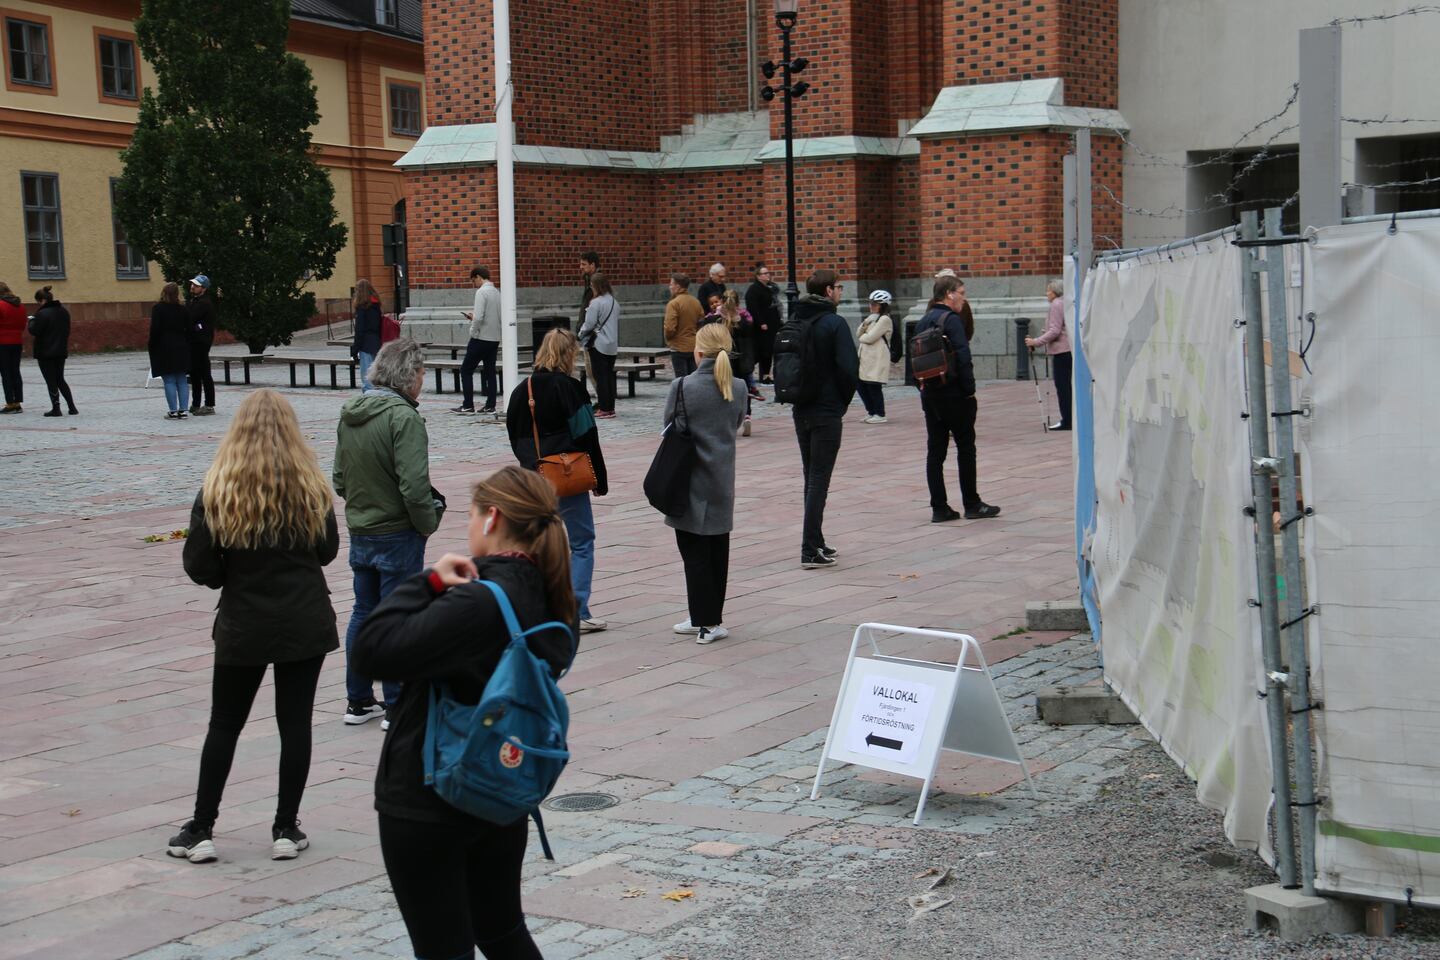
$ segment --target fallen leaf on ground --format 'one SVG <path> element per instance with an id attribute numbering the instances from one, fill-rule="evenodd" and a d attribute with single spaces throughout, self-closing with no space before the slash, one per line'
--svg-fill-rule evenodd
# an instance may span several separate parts
<path id="1" fill-rule="evenodd" d="M 621 898 L 628 899 L 643 897 L 646 893 L 646 889 L 632 887 L 627 889 L 621 894 Z"/>
<path id="2" fill-rule="evenodd" d="M 908 922 L 912 922 L 929 913 L 947 906 L 953 902 L 953 898 L 944 898 L 932 893 L 911 897 L 907 901 L 914 911 Z"/>
<path id="3" fill-rule="evenodd" d="M 918 580 L 920 577 L 920 573 L 891 574 L 892 576 L 896 576 L 900 581 Z"/>
<path id="4" fill-rule="evenodd" d="M 934 881 L 929 885 L 928 889 L 932 891 L 949 882 L 953 879 L 953 872 L 950 867 L 946 867 Z"/>
<path id="5" fill-rule="evenodd" d="M 80 808 L 75 808 L 68 810 L 64 811 L 64 815 L 68 817 L 73 817 L 77 816 L 82 812 Z"/>
<path id="6" fill-rule="evenodd" d="M 674 902 L 681 902 L 687 899 L 694 898 L 695 894 L 690 890 L 673 890 L 662 895 L 662 899 Z"/>
<path id="7" fill-rule="evenodd" d="M 915 875 L 913 879 L 920 879 L 941 874 L 942 872 L 941 868 L 937 867 L 931 867 Z"/>

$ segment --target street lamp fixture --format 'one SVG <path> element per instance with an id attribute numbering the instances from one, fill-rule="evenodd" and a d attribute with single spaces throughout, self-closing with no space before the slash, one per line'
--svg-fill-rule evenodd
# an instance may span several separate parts
<path id="1" fill-rule="evenodd" d="M 797 281 L 793 142 L 793 101 L 804 96 L 811 85 L 803 81 L 792 83 L 793 75 L 804 71 L 809 64 L 807 58 L 791 58 L 791 32 L 798 21 L 799 0 L 775 0 L 775 18 L 782 35 L 782 58 L 778 68 L 782 81 L 776 88 L 766 84 L 760 94 L 767 103 L 781 95 L 784 106 L 784 131 L 786 175 L 788 282 L 786 290 L 787 304 L 787 318 L 793 314 L 799 294 Z M 762 65 L 760 69 L 767 81 L 773 79 L 777 71 L 777 65 L 772 61 Z"/>

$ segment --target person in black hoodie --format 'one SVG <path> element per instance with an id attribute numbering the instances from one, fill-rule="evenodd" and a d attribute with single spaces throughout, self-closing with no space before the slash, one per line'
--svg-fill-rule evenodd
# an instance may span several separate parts
<path id="1" fill-rule="evenodd" d="M 983 519 L 998 516 L 1000 507 L 984 503 L 978 492 L 975 425 L 978 408 L 972 359 L 968 345 L 969 334 L 963 313 L 967 305 L 963 282 L 953 275 L 942 274 L 935 282 L 929 308 L 915 328 L 916 335 L 936 326 L 941 327 L 948 342 L 950 370 L 941 382 L 920 383 L 922 406 L 925 415 L 927 435 L 926 473 L 932 511 L 932 522 L 939 523 L 959 519 L 961 514 L 949 506 L 943 470 L 951 437 L 955 442 L 965 519 Z"/>
<path id="2" fill-rule="evenodd" d="M 837 552 L 826 544 L 822 528 L 831 477 L 841 444 L 843 417 L 854 396 L 858 385 L 858 350 L 847 323 L 835 312 L 841 298 L 843 286 L 836 272 L 824 269 L 815 271 L 806 281 L 807 294 L 796 303 L 795 319 L 810 324 L 807 353 L 818 388 L 813 399 L 794 404 L 792 415 L 801 455 L 804 480 L 804 520 L 801 553 L 802 569 L 815 569 L 835 566 Z"/>
<path id="3" fill-rule="evenodd" d="M 209 354 L 214 340 L 216 321 L 216 308 L 213 300 L 209 295 L 210 281 L 207 275 L 199 274 L 190 281 L 192 298 L 188 306 L 188 315 L 190 323 L 191 353 L 190 379 L 191 397 L 190 413 L 194 415 L 214 415 L 215 390 Z"/>
<path id="4" fill-rule="evenodd" d="M 35 292 L 37 309 L 29 321 L 29 331 L 34 339 L 33 354 L 42 373 L 53 408 L 43 415 L 47 417 L 61 417 L 60 397 L 64 397 L 71 415 L 78 414 L 70 388 L 64 378 L 64 367 L 68 352 L 68 340 L 71 320 L 68 311 L 53 295 L 49 285 Z"/>
<path id="5" fill-rule="evenodd" d="M 537 470 L 538 456 L 567 452 L 584 452 L 589 456 L 597 479 L 596 497 L 608 494 L 608 477 L 588 393 L 573 375 L 579 348 L 575 335 L 562 327 L 548 332 L 536 354 L 534 375 L 517 386 L 509 399 L 506 416 L 508 436 L 517 460 L 526 469 Z M 595 531 L 590 494 L 582 493 L 560 499 L 559 509 L 569 535 L 572 584 L 579 610 L 580 626 L 585 633 L 605 630 L 609 624 L 592 616 L 589 606 L 594 567 Z M 537 426 L 543 451 L 536 454 L 533 423 Z M 532 422 L 530 399 L 532 387 L 535 413 Z"/>
<path id="6" fill-rule="evenodd" d="M 294 859 L 309 844 L 296 819 L 310 766 L 312 715 L 317 685 L 325 655 L 339 646 L 336 621 L 323 568 L 336 558 L 339 542 L 332 491 L 313 450 L 303 439 L 293 407 L 276 391 L 261 388 L 241 402 L 195 500 L 183 552 L 184 569 L 194 582 L 221 591 L 212 633 L 215 646 L 211 715 L 202 753 L 193 818 L 168 843 L 167 854 L 199 864 L 217 859 L 212 832 L 238 740 L 269 664 L 274 664 L 275 716 L 280 738 L 278 803 L 272 830 L 272 860 Z"/>
<path id="7" fill-rule="evenodd" d="M 167 404 L 166 419 L 182 419 L 186 417 L 188 395 L 187 376 L 191 368 L 191 343 L 187 310 L 180 300 L 179 284 L 171 282 L 164 285 L 159 300 L 152 308 L 148 344 L 151 375 L 162 378 Z"/>
<path id="8" fill-rule="evenodd" d="M 495 596 L 475 579 L 491 580 L 503 588 L 523 629 L 553 619 L 573 626 L 571 634 L 549 629 L 525 640 L 558 678 L 573 660 L 577 607 L 570 583 L 569 548 L 554 489 L 534 471 L 509 465 L 473 487 L 468 534 L 469 556 L 446 554 L 429 569 L 402 582 L 368 617 L 351 652 L 365 673 L 404 683 L 376 770 L 375 793 L 381 852 L 416 957 L 449 958 L 468 956 L 477 945 L 488 960 L 538 960 L 542 956 L 529 935 L 521 905 L 521 871 L 527 840 L 527 817 L 504 825 L 482 820 L 450 806 L 425 784 L 423 752 L 433 683 L 444 683 L 455 700 L 477 704 L 510 638 Z"/>

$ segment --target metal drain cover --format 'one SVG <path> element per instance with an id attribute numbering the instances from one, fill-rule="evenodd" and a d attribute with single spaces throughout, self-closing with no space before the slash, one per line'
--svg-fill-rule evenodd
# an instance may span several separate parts
<path id="1" fill-rule="evenodd" d="M 592 812 L 619 805 L 620 799 L 612 795 L 601 793 L 573 793 L 553 797 L 544 802 L 543 806 L 549 809 L 562 812 Z"/>

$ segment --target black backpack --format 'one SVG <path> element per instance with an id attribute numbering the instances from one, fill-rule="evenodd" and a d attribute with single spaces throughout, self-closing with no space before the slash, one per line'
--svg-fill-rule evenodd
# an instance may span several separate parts
<path id="1" fill-rule="evenodd" d="M 950 375 L 954 357 L 952 348 L 940 322 L 935 322 L 918 331 L 911 341 L 911 367 L 914 378 L 922 389 L 928 384 L 944 385 Z"/>
<path id="2" fill-rule="evenodd" d="M 811 402 L 818 398 L 820 386 L 811 354 L 811 340 L 816 317 L 803 318 L 793 317 L 784 323 L 777 335 L 774 343 L 772 365 L 776 401 L 785 404 L 799 404 Z"/>
<path id="3" fill-rule="evenodd" d="M 903 359 L 905 351 L 900 317 L 889 316 L 892 328 L 890 334 L 885 338 L 889 348 L 891 364 L 896 363 Z"/>

